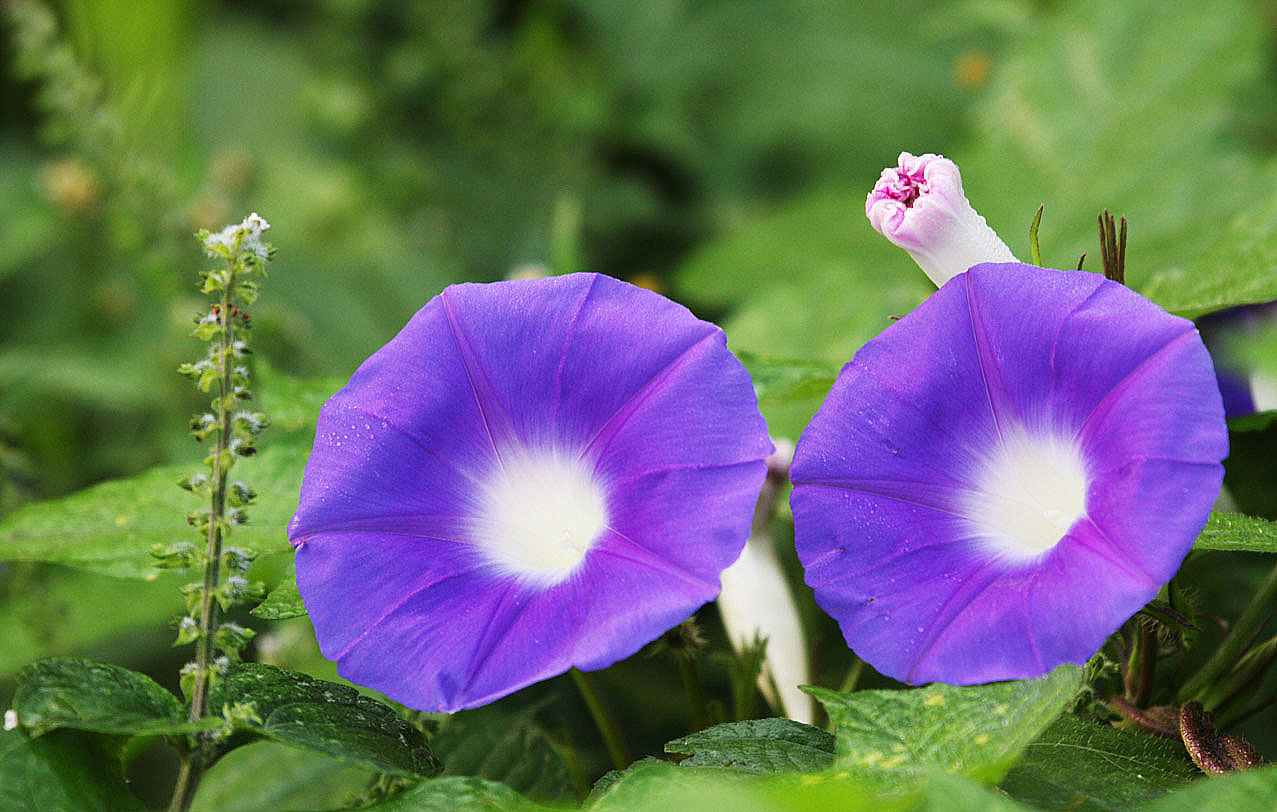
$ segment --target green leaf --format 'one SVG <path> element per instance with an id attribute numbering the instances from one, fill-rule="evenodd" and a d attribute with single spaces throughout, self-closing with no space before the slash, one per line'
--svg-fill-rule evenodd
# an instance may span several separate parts
<path id="1" fill-rule="evenodd" d="M 42 561 L 68 565 L 114 576 L 152 578 L 158 576 L 150 552 L 151 545 L 192 539 L 194 535 L 184 519 L 188 511 L 201 507 L 201 500 L 176 486 L 179 479 L 201 468 L 198 463 L 157 467 L 134 477 L 106 482 L 56 500 L 24 506 L 0 519 L 0 560 Z M 291 552 L 285 529 L 298 504 L 301 477 L 309 449 L 298 444 L 277 443 L 236 464 L 233 476 L 250 484 L 260 497 L 248 508 L 248 524 L 235 528 L 227 543 L 257 550 L 261 555 Z"/>
<path id="2" fill-rule="evenodd" d="M 249 663 L 231 667 L 214 686 L 209 699 L 210 708 L 218 709 L 238 703 L 252 703 L 259 721 L 246 723 L 246 732 L 374 770 L 399 775 L 429 777 L 440 772 L 440 765 L 426 745 L 420 732 L 398 717 L 390 707 L 361 695 L 350 687 L 313 678 L 307 675 L 263 664 Z"/>
<path id="3" fill-rule="evenodd" d="M 134 656 L 150 656 L 143 652 L 169 647 L 173 634 L 165 627 L 181 606 L 177 589 L 187 578 L 170 573 L 150 582 L 101 576 L 78 570 L 35 563 L 6 564 L 0 589 L 11 598 L 0 602 L 0 675 L 11 679 L 21 667 L 38 659 L 82 653 L 109 651 L 112 658 L 129 661 Z"/>
<path id="4" fill-rule="evenodd" d="M 1252 180 L 1254 190 L 1267 190 L 1267 197 L 1249 198 L 1246 206 L 1231 221 L 1213 245 L 1189 268 L 1172 267 L 1152 275 L 1141 291 L 1169 310 L 1191 318 L 1213 311 L 1238 305 L 1266 303 L 1277 300 L 1277 191 L 1277 162 L 1273 162 L 1265 174 Z"/>
<path id="5" fill-rule="evenodd" d="M 655 812 L 659 810 L 708 809 L 758 809 L 757 798 L 747 787 L 752 778 L 749 774 L 706 768 L 684 768 L 645 758 L 618 776 L 601 792 L 594 794 L 586 807 L 593 812 Z"/>
<path id="6" fill-rule="evenodd" d="M 145 806 L 128 791 L 118 765 L 101 750 L 93 737 L 66 729 L 28 740 L 19 740 L 0 751 L 0 809 L 18 812 L 145 812 Z"/>
<path id="7" fill-rule="evenodd" d="M 671 810 L 721 809 L 766 812 L 966 812 L 1030 812 L 1029 808 L 1005 797 L 996 790 L 960 776 L 947 775 L 931 769 L 922 769 L 911 781 L 906 794 L 884 795 L 849 773 L 785 774 L 762 776 L 712 768 L 681 768 L 657 761 L 643 761 L 619 776 L 585 808 L 593 812 L 667 812 Z"/>
<path id="8" fill-rule="evenodd" d="M 866 189 L 840 189 L 811 194 L 764 216 L 749 220 L 697 251 L 679 270 L 674 282 L 681 301 L 709 308 L 731 309 L 731 315 L 723 323 L 730 345 L 754 375 L 763 412 L 773 436 L 799 437 L 838 371 L 857 349 L 892 323 L 891 316 L 906 314 L 935 290 L 906 254 L 875 233 L 863 216 Z"/>
<path id="9" fill-rule="evenodd" d="M 686 767 L 722 767 L 762 774 L 793 772 L 818 772 L 834 764 L 835 737 L 812 726 L 780 717 L 721 724 L 665 744 L 666 753 L 689 755 L 679 764 Z"/>
<path id="10" fill-rule="evenodd" d="M 1214 511 L 1210 516 L 1206 525 L 1194 543 L 1193 550 L 1212 550 L 1245 551 L 1277 553 L 1277 522 L 1235 513 L 1226 513 Z"/>
<path id="11" fill-rule="evenodd" d="M 756 394 L 760 402 L 775 402 L 823 397 L 827 393 L 837 377 L 839 371 L 837 365 L 825 362 L 805 360 L 781 360 L 741 351 L 738 356 L 752 377 Z"/>
<path id="12" fill-rule="evenodd" d="M 301 598 L 296 581 L 295 562 L 290 562 L 286 571 L 277 585 L 262 603 L 251 610 L 251 614 L 267 619 L 278 620 L 305 616 L 307 612 Z"/>
<path id="13" fill-rule="evenodd" d="M 969 148 L 949 155 L 960 165 L 968 198 L 1019 256 L 1027 257 L 1027 230 L 1037 206 L 1046 204 L 1040 236 L 1045 263 L 1050 267 L 1071 268 L 1085 251 L 1089 270 L 1099 268 L 1096 214 L 1104 208 L 1130 219 L 1127 282 L 1160 304 L 1188 313 L 1253 300 L 1272 288 L 1271 269 L 1258 260 L 1239 269 L 1217 263 L 1227 254 L 1215 252 L 1223 221 L 1254 206 L 1257 188 L 1270 195 L 1274 183 L 1239 146 L 1236 111 L 1251 93 L 1263 98 L 1273 93 L 1254 7 L 1240 0 L 1203 4 L 1190 0 L 1139 0 L 1118 4 L 1083 0 L 1046 6 L 997 61 L 993 81 L 977 112 Z"/>
<path id="14" fill-rule="evenodd" d="M 13 706 L 23 727 L 37 735 L 59 728 L 72 728 L 94 732 L 127 735 L 169 734 L 216 727 L 218 720 L 190 723 L 183 705 L 175 696 L 145 675 L 118 666 L 71 658 L 55 658 L 32 663 L 19 672 Z"/>
<path id="15" fill-rule="evenodd" d="M 835 727 L 837 743 L 836 769 L 876 787 L 904 790 L 919 772 L 930 767 L 993 782 L 1001 778 L 1027 746 L 1062 712 L 1082 687 L 1082 668 L 1065 664 L 1042 678 L 964 687 L 935 684 L 910 690 L 862 691 L 846 694 L 820 688 L 805 689 L 823 703 Z"/>
<path id="16" fill-rule="evenodd" d="M 1073 812 L 1121 812 L 1132 809 L 1138 802 L 1158 797 L 1201 775 L 1186 755 L 1181 743 L 1089 722 L 1067 713 L 1055 721 L 1038 740 L 1029 745 L 1022 760 L 1007 775 L 1000 787 L 1013 797 L 1046 810 L 1069 810 Z"/>
<path id="17" fill-rule="evenodd" d="M 1140 812 L 1237 812 L 1253 810 L 1269 810 L 1277 808 L 1277 766 L 1269 766 L 1201 779 L 1184 788 L 1140 808 Z"/>
<path id="18" fill-rule="evenodd" d="M 474 777 L 445 776 L 423 782 L 385 802 L 361 808 L 361 812 L 526 812 L 546 809 L 531 802 L 503 784 Z"/>
<path id="19" fill-rule="evenodd" d="M 1258 432 L 1266 429 L 1277 421 L 1277 410 L 1267 410 L 1228 419 L 1228 427 L 1231 432 Z"/>
<path id="20" fill-rule="evenodd" d="M 261 741 L 237 749 L 218 760 L 202 777 L 192 807 L 199 812 L 277 812 L 284 809 L 319 809 L 328 807 L 345 798 L 358 796 L 366 789 L 374 774 L 367 769 L 338 763 L 327 757 L 268 741 Z M 271 780 L 262 780 L 267 774 Z"/>
<path id="21" fill-rule="evenodd" d="M 345 379 L 338 377 L 306 378 L 294 378 L 276 371 L 259 360 L 255 368 L 262 408 L 270 417 L 272 429 L 282 432 L 313 431 L 320 408 L 332 395 L 346 383 Z"/>
<path id="22" fill-rule="evenodd" d="M 431 741 L 431 747 L 442 762 L 444 775 L 476 777 L 499 782 L 531 798 L 544 801 L 567 800 L 574 797 L 574 786 L 571 774 L 561 755 L 544 731 L 532 718 L 535 709 L 511 716 L 491 707 L 457 713 L 447 718 Z"/>

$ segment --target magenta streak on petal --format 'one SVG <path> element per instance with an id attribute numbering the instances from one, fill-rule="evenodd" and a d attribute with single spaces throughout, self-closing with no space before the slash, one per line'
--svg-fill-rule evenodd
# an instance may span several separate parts
<path id="1" fill-rule="evenodd" d="M 853 360 L 849 365 L 854 365 L 857 371 L 870 377 L 874 380 L 875 384 L 891 394 L 901 405 L 910 409 L 922 417 L 944 437 L 946 442 L 956 446 L 973 455 L 983 455 L 963 438 L 955 435 L 944 425 L 918 407 L 913 399 L 902 394 L 893 387 L 889 382 L 868 366 Z"/>
<path id="2" fill-rule="evenodd" d="M 652 569 L 667 575 L 676 575 L 688 582 L 703 588 L 707 588 L 716 593 L 720 588 L 720 584 L 708 580 L 668 559 L 664 558 L 614 527 L 609 526 L 604 529 L 628 545 L 633 552 L 625 553 L 605 545 L 597 545 L 591 552 L 610 554 L 616 557 L 646 565 Z"/>
<path id="3" fill-rule="evenodd" d="M 971 282 L 971 277 L 968 275 L 963 278 L 968 306 L 969 319 L 974 346 L 989 407 L 999 439 L 1005 450 L 1006 446 L 1006 437 L 1003 429 L 1004 421 L 1016 417 L 1016 411 L 1007 394 L 1006 388 L 989 345 L 989 340 L 981 319 L 976 294 Z"/>
<path id="4" fill-rule="evenodd" d="M 429 517 L 429 514 L 405 514 L 400 516 L 378 517 L 390 520 L 390 524 L 399 527 L 384 527 L 379 525 L 377 521 L 354 520 L 335 523 L 308 533 L 302 542 L 318 536 L 367 533 L 399 537 L 420 539 L 424 541 L 436 541 L 468 546 L 478 546 L 475 542 L 456 537 L 450 537 L 431 532 L 404 529 L 403 525 L 409 521 Z M 444 518 L 455 519 L 455 516 L 448 515 Z"/>
<path id="5" fill-rule="evenodd" d="M 1192 461 L 1158 455 L 1146 455 L 1138 454 L 1122 460 L 1115 466 L 1093 472 L 1093 478 L 1097 480 L 1103 475 L 1125 470 L 1135 465 L 1150 462 L 1161 462 L 1184 466 L 1199 466 L 1215 468 L 1217 464 L 1212 462 Z"/>
<path id="6" fill-rule="evenodd" d="M 368 625 L 358 636 L 353 639 L 339 652 L 329 655 L 325 653 L 326 658 L 334 661 L 341 660 L 359 643 L 382 624 L 382 622 L 392 615 L 414 598 L 428 590 L 447 582 L 469 575 L 477 571 L 490 567 L 486 562 L 477 566 L 456 572 L 449 573 L 426 584 L 420 586 L 410 591 L 392 604 L 389 608 Z"/>
<path id="7" fill-rule="evenodd" d="M 558 426 L 558 410 L 561 399 L 563 370 L 567 360 L 569 347 L 581 314 L 594 290 L 599 277 L 592 275 L 579 304 L 564 332 L 564 341 L 561 349 L 559 362 L 554 375 L 552 392 L 553 396 L 550 425 Z"/>
<path id="8" fill-rule="evenodd" d="M 897 479 L 823 479 L 806 479 L 799 485 L 829 488 L 889 499 L 963 519 L 975 521 L 946 503 L 956 501 L 950 496 L 956 491 L 976 492 L 974 489 L 954 483 L 941 484 Z"/>
<path id="9" fill-rule="evenodd" d="M 1175 349 L 1178 345 L 1195 337 L 1196 331 L 1191 322 L 1186 322 L 1187 327 L 1186 331 L 1173 338 L 1155 352 L 1152 353 L 1127 373 L 1102 399 L 1083 422 L 1074 435 L 1073 442 L 1077 443 L 1082 440 L 1093 423 L 1098 424 L 1103 423 L 1122 396 L 1137 383 L 1141 375 L 1153 366 L 1162 356 Z"/>
<path id="10" fill-rule="evenodd" d="M 939 548 L 954 546 L 965 546 L 982 538 L 978 535 L 968 535 L 966 536 L 956 536 L 939 541 L 900 551 L 884 559 L 873 560 L 860 569 L 839 573 L 837 577 L 821 582 L 821 586 L 852 578 L 860 578 L 921 553 Z M 809 571 L 815 568 L 817 561 L 807 565 Z M 809 582 L 809 586 L 816 586 Z"/>
<path id="11" fill-rule="evenodd" d="M 479 480 L 469 472 L 457 466 L 453 461 L 427 446 L 421 439 L 414 434 L 401 428 L 385 418 L 349 401 L 343 401 L 338 404 L 339 408 L 356 412 L 370 419 L 379 421 L 384 424 L 384 428 L 393 430 L 412 441 L 428 455 L 441 463 L 450 470 L 467 480 L 476 485 L 481 484 Z"/>
<path id="12" fill-rule="evenodd" d="M 660 475 L 696 471 L 706 471 L 747 467 L 752 466 L 757 462 L 756 458 L 743 461 L 703 464 L 677 464 L 651 470 L 638 472 L 621 478 L 609 480 L 609 487 L 614 491 L 637 481 Z"/>
<path id="13" fill-rule="evenodd" d="M 1095 288 L 1080 302 L 1074 307 L 1061 319 L 1051 346 L 1048 366 L 1054 379 L 1056 373 L 1056 356 L 1061 337 L 1072 318 L 1086 307 L 1099 295 L 1105 290 L 1104 280 L 1100 278 Z"/>
<path id="14" fill-rule="evenodd" d="M 466 675 L 460 694 L 468 694 L 477 676 L 534 596 L 530 590 L 520 588 L 517 582 L 511 581 L 506 587 L 475 645 L 474 654 L 466 671 Z"/>
<path id="15" fill-rule="evenodd" d="M 1028 612 L 1029 600 L 1020 603 L 1020 617 L 1024 631 L 1024 637 L 1033 656 L 1039 673 L 1044 674 L 1051 670 L 1044 663 L 1033 627 L 1032 618 Z M 1032 573 L 1029 584 L 1022 590 L 1023 594 L 1032 594 L 1032 590 L 1037 586 L 1041 571 L 1035 569 Z"/>
<path id="16" fill-rule="evenodd" d="M 578 458 L 583 459 L 592 453 L 595 459 L 601 458 L 606 452 L 608 446 L 628 421 L 648 399 L 655 395 L 686 362 L 694 351 L 721 333 L 711 330 L 683 351 L 637 390 L 605 423 L 588 442 Z"/>
<path id="17" fill-rule="evenodd" d="M 1154 590 L 1160 587 L 1161 581 L 1152 577 L 1141 564 L 1129 555 L 1099 524 L 1095 519 L 1089 516 L 1084 516 L 1079 521 L 1085 522 L 1106 542 L 1106 546 L 1095 545 L 1085 538 L 1085 534 L 1068 533 L 1066 537 L 1086 548 L 1095 555 L 1105 560 L 1135 579 L 1144 582 Z"/>
<path id="18" fill-rule="evenodd" d="M 968 576 L 963 583 L 948 599 L 932 621 L 925 640 L 918 648 L 905 679 L 909 683 L 916 684 L 916 676 L 921 667 L 950 629 L 955 621 L 974 600 L 999 580 L 1006 573 L 1007 565 L 995 558 L 990 560 Z"/>
<path id="19" fill-rule="evenodd" d="M 502 457 L 493 430 L 493 418 L 499 418 L 507 438 L 516 436 L 511 422 L 491 385 L 488 381 L 480 363 L 464 334 L 463 328 L 457 323 L 449 300 L 451 288 L 447 288 L 438 296 L 443 307 L 454 343 L 458 350 L 487 433 L 497 463 L 503 465 Z M 485 407 L 485 398 L 494 414 L 489 415 L 489 409 Z"/>

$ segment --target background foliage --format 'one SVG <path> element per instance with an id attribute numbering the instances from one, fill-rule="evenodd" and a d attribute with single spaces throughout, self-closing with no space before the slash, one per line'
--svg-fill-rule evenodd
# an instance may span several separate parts
<path id="1" fill-rule="evenodd" d="M 900 150 L 943 152 L 960 164 L 971 200 L 1021 257 L 1034 208 L 1046 204 L 1041 240 L 1047 265 L 1096 267 L 1094 213 L 1105 206 L 1130 218 L 1129 281 L 1159 303 L 1190 318 L 1234 304 L 1277 300 L 1272 230 L 1277 203 L 1277 6 L 1269 0 L 1138 0 L 1116 4 L 1087 0 L 901 0 L 888 4 L 808 0 L 445 0 L 407 4 L 386 0 L 152 0 L 64 0 L 51 8 L 13 0 L 0 17 L 0 511 L 0 643 L 0 700 L 12 697 L 19 668 L 46 655 L 76 655 L 141 670 L 172 690 L 185 653 L 170 647 L 178 580 L 150 568 L 149 544 L 181 538 L 188 496 L 171 484 L 201 455 L 184 430 L 199 401 L 173 370 L 196 349 L 188 335 L 199 263 L 189 234 L 262 212 L 280 253 L 254 318 L 262 406 L 276 421 L 245 473 L 263 497 L 242 537 L 262 551 L 257 577 L 286 582 L 288 553 L 282 529 L 292 511 L 318 405 L 426 300 L 451 281 L 498 279 L 531 267 L 601 271 L 661 290 L 722 325 L 755 376 L 772 433 L 795 438 L 854 349 L 930 292 L 910 258 L 873 233 L 862 215 L 864 194 Z M 583 799 L 607 765 L 583 708 L 563 680 L 552 680 L 484 710 L 444 720 L 435 742 L 445 775 L 376 809 L 452 808 L 464 799 L 510 809 L 525 802 Z M 1090 809 L 1129 809 L 1188 780 L 1184 760 L 1106 729 L 1064 722 L 1014 738 L 1018 767 L 994 758 L 960 771 L 1051 809 L 1041 786 L 1068 787 Z M 804 731 L 734 731 L 730 747 L 685 736 L 685 709 L 669 657 L 640 655 L 599 676 L 616 707 L 640 754 L 681 753 L 706 770 L 763 747 L 766 764 L 847 764 L 848 752 Z M 197 809 L 327 808 L 365 790 L 368 764 L 334 767 L 319 751 L 284 748 L 274 733 L 226 758 L 201 786 Z M 719 776 L 692 787 L 667 780 L 668 764 L 642 763 L 595 797 L 600 808 L 657 809 L 669 798 L 737 797 L 781 809 L 820 809 L 824 798 L 881 809 L 861 783 L 836 775 L 794 794 L 792 776 L 747 785 Z M 1234 617 L 1270 565 L 1272 526 L 1217 519 L 1184 572 L 1202 612 Z M 1263 420 L 1234 431 L 1230 507 L 1277 520 L 1275 428 Z M 92 772 L 97 740 L 71 728 L 50 733 L 42 752 L 0 738 L 0 794 L 41 786 L 40 771 Z M 334 680 L 305 620 L 281 593 L 271 614 L 235 618 L 259 631 L 251 658 Z M 899 808 L 1026 808 L 924 759 L 910 768 L 917 792 Z M 839 686 L 851 660 L 835 626 L 806 603 L 817 685 Z M 1277 791 L 1272 770 L 1164 799 L 1152 809 L 1203 809 L 1234 792 Z M 133 791 L 151 806 L 165 801 L 163 748 L 128 753 Z M 22 799 L 45 808 L 126 808 L 122 786 L 90 776 L 100 799 Z M 1270 759 L 1277 755 L 1272 708 L 1242 728 Z M 1048 750 L 1109 754 L 1063 775 Z M 726 658 L 704 658 L 709 690 L 727 695 Z M 699 614 L 714 653 L 726 650 L 712 607 Z M 1104 781 L 1115 760 L 1148 784 Z M 1277 368 L 1274 332 L 1253 359 Z M 478 749 L 473 738 L 494 725 L 507 734 Z M 254 779 L 268 763 L 282 780 L 268 787 Z M 826 702 L 835 720 L 855 709 Z"/>

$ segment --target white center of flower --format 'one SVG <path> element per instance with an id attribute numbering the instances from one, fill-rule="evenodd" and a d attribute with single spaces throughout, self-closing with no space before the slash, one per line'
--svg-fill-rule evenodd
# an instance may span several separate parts
<path id="1" fill-rule="evenodd" d="M 1007 435 L 1005 445 L 999 445 L 976 473 L 978 488 L 968 499 L 963 512 L 972 521 L 982 526 L 982 533 L 1001 554 L 1017 558 L 1033 557 L 1047 551 L 1060 541 L 1075 521 L 1085 514 L 1088 481 L 1082 457 L 1071 442 L 1049 438 L 1036 438 L 1021 432 Z"/>
<path id="2" fill-rule="evenodd" d="M 489 557 L 502 568 L 531 582 L 547 586 L 563 581 L 585 557 L 606 525 L 607 511 L 605 492 L 585 462 L 552 453 L 541 455 L 506 455 L 502 466 L 494 468 L 480 492 L 480 512 L 473 528 L 473 538 Z"/>

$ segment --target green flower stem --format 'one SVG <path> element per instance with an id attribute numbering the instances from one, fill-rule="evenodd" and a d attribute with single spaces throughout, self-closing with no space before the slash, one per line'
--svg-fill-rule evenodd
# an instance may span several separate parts
<path id="1" fill-rule="evenodd" d="M 1138 618 L 1134 622 L 1134 633 L 1132 646 L 1124 681 L 1125 698 L 1137 707 L 1147 707 L 1152 694 L 1158 650 L 1156 634 L 1149 624 Z"/>
<path id="2" fill-rule="evenodd" d="M 1210 689 L 1240 657 L 1257 636 L 1273 610 L 1273 602 L 1277 595 L 1277 566 L 1275 566 L 1236 622 L 1207 662 L 1183 687 L 1180 692 L 1181 702 L 1195 699 L 1201 701 Z"/>
<path id="3" fill-rule="evenodd" d="M 864 669 L 865 663 L 860 657 L 853 655 L 854 659 L 840 688 L 840 692 L 847 693 L 854 691 L 860 679 Z"/>
<path id="4" fill-rule="evenodd" d="M 709 725 L 709 715 L 701 680 L 695 659 L 686 652 L 680 651 L 675 654 L 683 684 L 688 697 L 691 712 L 694 731 L 702 730 Z"/>
<path id="5" fill-rule="evenodd" d="M 1234 723 L 1247 706 L 1252 705 L 1258 691 L 1262 688 L 1265 676 L 1277 661 L 1277 635 L 1260 644 L 1253 646 L 1238 662 L 1236 666 L 1209 691 L 1203 704 L 1214 711 L 1220 728 L 1228 727 Z"/>
<path id="6" fill-rule="evenodd" d="M 632 762 L 632 757 L 614 716 L 599 690 L 592 676 L 573 667 L 570 672 L 579 692 L 584 700 L 604 741 L 616 769 L 623 770 Z"/>

